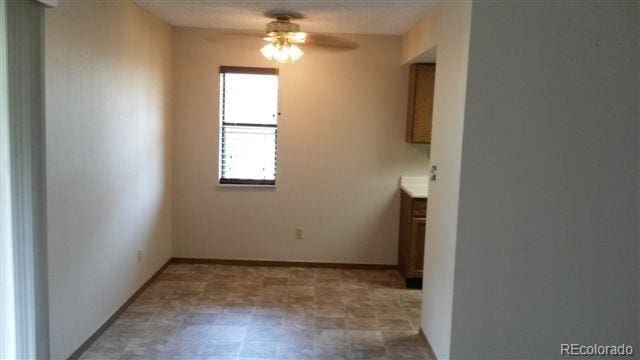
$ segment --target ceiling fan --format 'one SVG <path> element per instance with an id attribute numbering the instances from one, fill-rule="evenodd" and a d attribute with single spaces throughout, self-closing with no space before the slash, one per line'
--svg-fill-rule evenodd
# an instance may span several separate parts
<path id="1" fill-rule="evenodd" d="M 270 42 L 260 50 L 263 56 L 270 60 L 274 60 L 281 63 L 292 62 L 297 60 L 305 53 L 296 45 L 305 43 L 308 35 L 300 30 L 300 26 L 292 21 L 293 16 L 290 14 L 273 14 L 275 20 L 270 22 L 266 26 L 266 36 L 263 40 Z"/>
<path id="2" fill-rule="evenodd" d="M 270 18 L 274 19 L 266 25 L 266 34 L 259 35 L 264 40 L 269 43 L 260 49 L 262 55 L 268 59 L 280 63 L 294 62 L 304 55 L 302 48 L 314 47 L 332 51 L 343 51 L 357 49 L 359 45 L 351 41 L 334 36 L 317 34 L 311 34 L 301 31 L 300 25 L 291 21 L 303 17 L 299 14 L 291 12 L 277 11 L 274 11 L 264 14 Z M 232 34 L 235 35 L 243 35 L 241 34 Z"/>

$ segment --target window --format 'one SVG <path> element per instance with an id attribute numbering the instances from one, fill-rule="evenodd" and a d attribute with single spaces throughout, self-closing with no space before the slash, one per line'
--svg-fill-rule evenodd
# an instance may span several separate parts
<path id="1" fill-rule="evenodd" d="M 220 70 L 220 123 L 219 180 L 220 184 L 275 185 L 276 177 L 277 142 L 278 98 L 278 80 L 277 69 L 265 68 L 251 68 L 222 66 Z"/>

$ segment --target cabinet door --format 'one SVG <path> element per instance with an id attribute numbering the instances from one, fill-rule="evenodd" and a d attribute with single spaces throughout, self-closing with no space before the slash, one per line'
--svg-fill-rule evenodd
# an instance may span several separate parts
<path id="1" fill-rule="evenodd" d="M 422 277 L 424 260 L 425 242 L 426 220 L 425 218 L 413 218 L 411 222 L 411 247 L 410 276 L 415 277 Z"/>
<path id="2" fill-rule="evenodd" d="M 402 276 L 406 278 L 410 276 L 411 272 L 412 243 L 411 238 L 412 226 L 411 222 L 412 216 L 412 198 L 403 191 L 401 191 L 401 202 L 400 217 L 399 236 L 398 259 L 398 268 Z"/>
<path id="3" fill-rule="evenodd" d="M 435 68 L 435 64 L 421 64 L 412 64 L 410 72 L 410 80 L 409 99 L 407 115 L 406 141 L 413 143 L 431 143 L 433 102 L 434 92 Z"/>

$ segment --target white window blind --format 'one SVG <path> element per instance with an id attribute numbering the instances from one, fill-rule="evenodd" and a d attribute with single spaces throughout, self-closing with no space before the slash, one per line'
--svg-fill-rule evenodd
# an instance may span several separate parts
<path id="1" fill-rule="evenodd" d="M 277 151 L 278 91 L 278 77 L 276 69 L 261 68 L 220 67 L 220 123 L 219 180 L 221 184 L 275 185 L 276 177 Z"/>

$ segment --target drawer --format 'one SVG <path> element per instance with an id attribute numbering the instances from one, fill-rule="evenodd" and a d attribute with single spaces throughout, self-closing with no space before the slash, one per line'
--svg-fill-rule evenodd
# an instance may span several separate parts
<path id="1" fill-rule="evenodd" d="M 412 217 L 417 218 L 425 218 L 426 216 L 426 212 L 427 200 L 425 199 L 412 199 Z"/>

